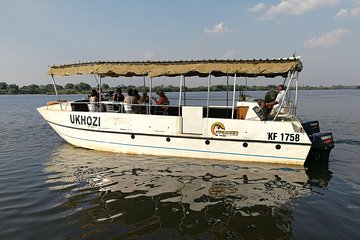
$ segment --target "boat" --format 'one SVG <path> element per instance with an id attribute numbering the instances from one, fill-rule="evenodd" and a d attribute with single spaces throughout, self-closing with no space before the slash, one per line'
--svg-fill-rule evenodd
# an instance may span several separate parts
<path id="1" fill-rule="evenodd" d="M 38 111 L 49 125 L 64 139 L 69 143 L 76 146 L 89 149 L 123 153 L 225 160 L 290 164 L 304 164 L 309 161 L 327 161 L 331 150 L 335 146 L 331 132 L 321 133 L 318 121 L 302 122 L 296 115 L 298 96 L 299 73 L 304 69 L 299 56 L 293 58 L 241 60 L 207 60 L 173 61 L 105 62 L 89 62 L 51 66 L 48 72 L 54 83 L 57 100 L 38 108 Z M 73 76 L 74 75 L 92 75 L 99 79 L 100 86 L 104 78 L 142 77 L 149 88 L 149 96 L 153 95 L 153 79 L 167 77 L 178 80 L 180 90 L 176 104 L 172 101 L 170 105 L 159 106 L 151 101 L 145 104 L 132 105 L 133 110 L 141 108 L 146 110 L 126 112 L 124 103 L 107 100 L 92 103 L 87 99 L 68 101 L 61 100 L 56 90 L 55 77 Z M 285 96 L 279 105 L 278 109 L 271 118 L 267 118 L 259 105 L 260 101 L 235 90 L 239 77 L 247 82 L 249 78 L 280 78 L 285 88 Z M 193 105 L 186 104 L 185 81 L 194 77 L 207 77 L 207 98 L 205 104 Z M 211 105 L 211 85 L 224 78 L 230 79 L 232 91 L 231 104 L 225 105 Z M 97 104 L 97 111 L 92 111 L 91 104 Z M 267 94 L 266 98 L 273 100 L 274 94 Z"/>

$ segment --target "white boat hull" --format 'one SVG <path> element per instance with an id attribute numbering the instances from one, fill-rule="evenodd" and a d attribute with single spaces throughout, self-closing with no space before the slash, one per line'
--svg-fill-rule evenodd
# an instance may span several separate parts
<path id="1" fill-rule="evenodd" d="M 63 103 L 50 106 L 38 107 L 39 112 L 55 131 L 64 139 L 71 144 L 85 148 L 103 151 L 119 152 L 131 154 L 140 154 L 197 158 L 226 160 L 294 164 L 304 164 L 311 147 L 311 142 L 306 133 L 302 131 L 300 121 L 262 121 L 231 119 L 203 118 L 197 129 L 192 129 L 193 133 L 185 133 L 183 129 L 188 129 L 182 116 L 170 116 L 100 112 L 79 112 L 71 111 L 70 103 Z"/>

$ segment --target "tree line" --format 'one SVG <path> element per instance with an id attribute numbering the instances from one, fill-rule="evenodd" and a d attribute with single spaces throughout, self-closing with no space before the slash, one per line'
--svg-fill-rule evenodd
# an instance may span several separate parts
<path id="1" fill-rule="evenodd" d="M 0 82 L 0 94 L 54 94 L 55 92 L 53 84 L 39 85 L 32 84 L 30 85 L 20 87 L 15 84 L 8 84 L 5 82 Z M 88 94 L 94 88 L 88 84 L 83 82 L 76 84 L 68 83 L 63 86 L 59 85 L 55 85 L 59 94 Z M 128 85 L 129 86 L 120 85 L 116 87 L 111 87 L 107 84 L 102 84 L 101 91 L 115 92 L 117 88 L 121 88 L 125 94 L 129 88 L 138 89 L 139 92 L 149 92 L 149 87 Z M 236 85 L 235 87 L 236 91 L 260 91 L 277 90 L 277 85 L 257 86 L 252 86 Z M 355 87 L 351 86 L 334 85 L 329 87 L 325 86 L 313 87 L 315 86 L 302 86 L 298 88 L 306 90 L 329 89 L 344 89 L 355 88 L 360 89 L 360 86 Z M 152 90 L 154 92 L 160 89 L 164 90 L 166 92 L 179 92 L 180 90 L 179 86 L 167 85 L 161 85 L 159 86 L 154 86 Z M 211 91 L 233 91 L 233 86 L 229 85 L 212 85 L 210 88 Z M 208 91 L 207 86 L 198 86 L 196 87 L 184 87 L 182 91 L 191 92 L 197 92 Z"/>

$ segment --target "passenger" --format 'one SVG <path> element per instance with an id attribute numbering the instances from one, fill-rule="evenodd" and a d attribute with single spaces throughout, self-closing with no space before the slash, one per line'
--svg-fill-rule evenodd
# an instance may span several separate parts
<path id="1" fill-rule="evenodd" d="M 124 102 L 125 97 L 124 96 L 122 93 L 122 92 L 121 88 L 117 88 L 116 92 L 113 97 L 113 101 Z"/>
<path id="2" fill-rule="evenodd" d="M 161 90 L 161 89 L 157 91 L 156 94 L 159 95 L 159 99 L 157 99 L 154 97 L 151 98 L 154 99 L 156 103 L 156 105 L 169 105 L 170 103 L 168 99 L 163 90 Z"/>
<path id="3" fill-rule="evenodd" d="M 147 113 L 146 108 L 147 110 L 147 106 L 143 106 L 149 103 L 149 97 L 146 92 L 143 92 L 143 93 L 139 101 L 140 104 L 142 104 L 144 105 L 139 107 L 139 112 L 143 114 Z"/>
<path id="4" fill-rule="evenodd" d="M 284 108 L 286 107 L 286 103 L 285 96 L 286 92 L 283 85 L 278 85 L 277 89 L 278 91 L 278 93 L 275 100 L 268 103 L 266 103 L 266 108 L 268 109 L 270 117 L 275 117 L 275 116 L 279 110 L 280 106 L 281 103 L 283 102 L 282 108 Z M 282 112 L 281 110 L 280 112 Z"/>
<path id="5" fill-rule="evenodd" d="M 149 103 L 149 97 L 146 92 L 143 92 L 143 93 L 140 99 L 139 98 L 139 103 L 146 104 L 144 103 Z"/>
<path id="6" fill-rule="evenodd" d="M 162 91 L 161 89 L 156 92 L 159 97 L 157 100 L 155 97 L 152 97 L 152 99 L 154 99 L 156 103 L 156 105 L 160 105 L 160 106 L 156 108 L 155 114 L 158 113 L 167 114 L 168 107 L 164 106 L 165 105 L 169 105 L 170 103 L 168 99 L 163 90 Z"/>
<path id="7" fill-rule="evenodd" d="M 98 112 L 99 110 L 99 99 L 98 92 L 94 89 L 93 89 L 90 95 L 89 100 L 89 105 L 88 103 L 89 111 L 92 112 Z"/>
<path id="8" fill-rule="evenodd" d="M 137 89 L 134 89 L 134 95 L 137 100 L 138 101 L 139 101 L 141 97 L 140 96 Z"/>
<path id="9" fill-rule="evenodd" d="M 259 117 L 261 121 L 263 121 L 267 120 L 268 114 L 268 109 L 266 107 L 266 103 L 261 99 L 258 100 L 259 107 L 255 107 L 254 109 L 257 114 Z"/>
<path id="10" fill-rule="evenodd" d="M 100 101 L 100 94 L 102 93 L 102 89 L 98 86 L 96 91 L 97 93 L 98 98 Z M 101 95 L 101 100 L 104 100 L 102 96 Z"/>
<path id="11" fill-rule="evenodd" d="M 128 91 L 128 96 L 125 97 L 124 102 L 124 109 L 126 113 L 135 113 L 136 111 L 136 107 L 132 105 L 135 104 L 139 103 L 138 102 L 134 95 L 134 93 L 133 89 L 129 88 Z"/>

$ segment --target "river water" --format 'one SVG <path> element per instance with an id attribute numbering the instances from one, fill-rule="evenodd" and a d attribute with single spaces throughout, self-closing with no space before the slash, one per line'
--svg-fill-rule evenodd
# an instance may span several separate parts
<path id="1" fill-rule="evenodd" d="M 49 101 L 55 100 L 55 96 L 39 95 L 0 96 L 0 239 L 359 239 L 360 235 L 360 139 L 359 114 L 360 90 L 300 91 L 298 115 L 304 120 L 320 120 L 321 131 L 333 131 L 336 145 L 331 154 L 328 166 L 312 166 L 307 169 L 297 166 L 227 162 L 202 159 L 144 156 L 109 153 L 76 148 L 68 144 L 53 131 L 35 110 Z M 80 96 L 71 95 L 64 98 L 73 99 Z M 263 92 L 250 93 L 261 97 Z M 189 94 L 189 98 L 198 96 Z"/>

